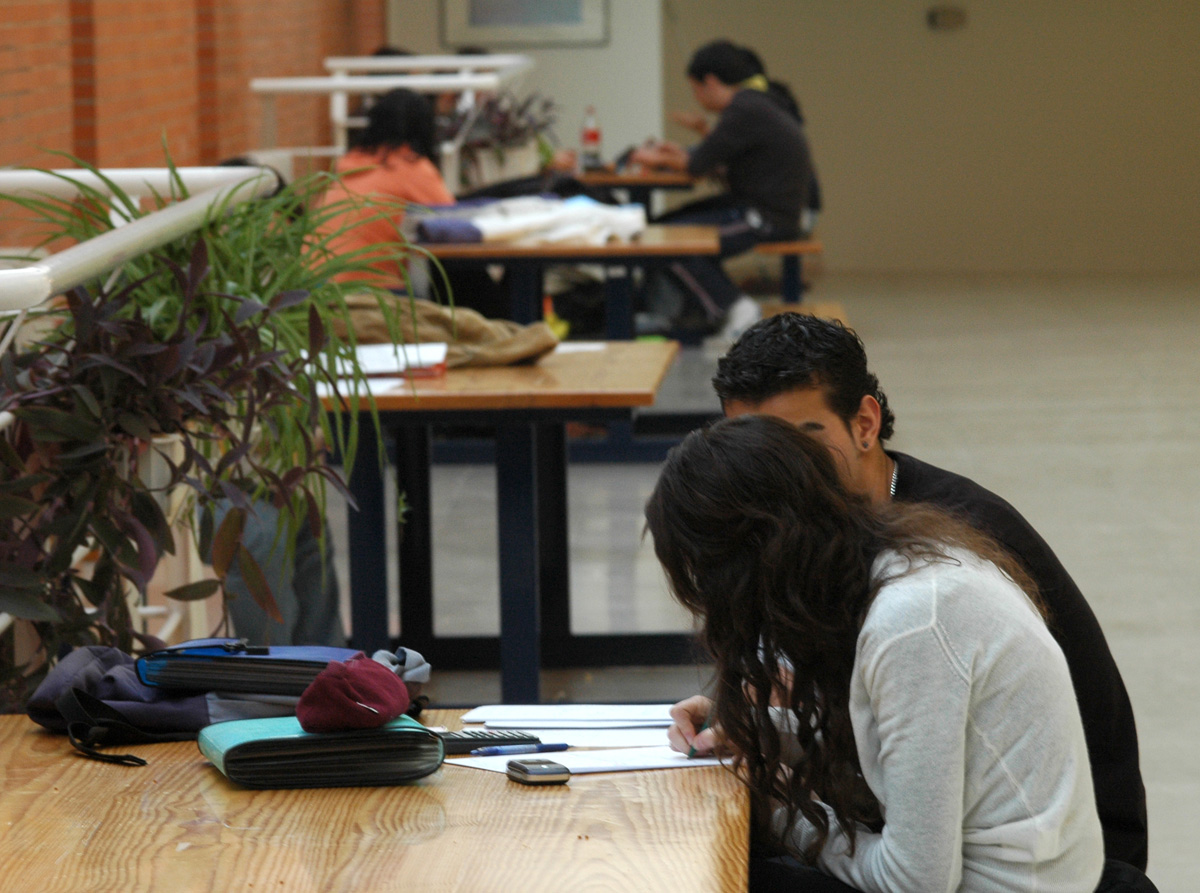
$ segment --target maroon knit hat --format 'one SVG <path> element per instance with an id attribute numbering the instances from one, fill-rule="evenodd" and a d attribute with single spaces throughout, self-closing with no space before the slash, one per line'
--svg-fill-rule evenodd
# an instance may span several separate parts
<path id="1" fill-rule="evenodd" d="M 410 703 L 409 693 L 403 681 L 393 671 L 360 653 L 344 662 L 332 661 L 318 675 L 302 694 L 297 705 L 296 715 L 303 729 L 309 732 L 327 732 L 379 727 L 405 713 Z"/>

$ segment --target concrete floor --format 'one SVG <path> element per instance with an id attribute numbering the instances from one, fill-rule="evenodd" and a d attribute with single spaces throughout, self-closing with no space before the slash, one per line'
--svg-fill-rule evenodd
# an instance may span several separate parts
<path id="1" fill-rule="evenodd" d="M 1098 615 L 1127 683 L 1138 721 L 1151 821 L 1151 877 L 1164 893 L 1196 890 L 1190 853 L 1200 824 L 1200 600 L 1196 593 L 1200 563 L 1200 280 L 1133 277 L 994 278 L 827 277 L 812 295 L 836 303 L 859 332 L 899 421 L 893 447 L 968 476 L 1010 500 L 1050 542 Z M 656 477 L 655 465 L 573 465 L 570 472 L 573 609 L 577 632 L 687 630 L 690 621 L 668 596 L 648 544 L 640 542 L 641 506 Z M 434 481 L 438 632 L 490 633 L 498 627 L 494 506 L 490 467 L 438 467 Z M 547 699 L 674 701 L 704 686 L 704 667 L 601 669 L 545 673 L 543 689 Z M 663 403 L 690 410 L 708 404 L 712 357 L 697 349 L 678 369 L 662 392 Z M 431 693 L 438 703 L 486 703 L 498 698 L 496 674 L 437 671 L 437 655 L 430 655 L 436 671 Z"/>

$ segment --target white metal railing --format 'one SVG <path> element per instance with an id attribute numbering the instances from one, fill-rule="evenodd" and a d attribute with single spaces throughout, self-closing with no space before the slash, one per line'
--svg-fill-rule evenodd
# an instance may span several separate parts
<path id="1" fill-rule="evenodd" d="M 296 77 L 256 78 L 251 81 L 251 90 L 262 96 L 264 101 L 260 133 L 263 148 L 273 147 L 277 140 L 277 132 L 274 96 L 284 94 L 328 94 L 330 103 L 330 116 L 335 149 L 345 151 L 348 127 L 360 125 L 363 120 L 349 116 L 349 94 L 374 95 L 401 88 L 429 94 L 460 93 L 474 106 L 474 90 L 497 91 L 510 84 L 533 67 L 532 58 L 517 54 L 470 55 L 330 57 L 325 60 L 325 67 L 331 74 L 327 77 Z"/>
<path id="2" fill-rule="evenodd" d="M 176 195 L 176 175 L 190 192 L 202 191 L 22 268 L 0 269 L 0 312 L 24 310 L 36 306 L 122 264 L 129 259 L 148 252 L 200 227 L 210 218 L 213 209 L 232 206 L 270 193 L 277 188 L 277 177 L 271 169 L 255 167 L 202 167 L 176 169 L 174 176 L 169 169 L 112 169 L 99 172 L 129 195 Z M 82 186 L 108 193 L 107 183 L 88 170 L 67 169 L 50 172 L 19 170 L 0 170 L 0 194 L 22 195 L 41 194 L 67 198 L 80 194 Z"/>

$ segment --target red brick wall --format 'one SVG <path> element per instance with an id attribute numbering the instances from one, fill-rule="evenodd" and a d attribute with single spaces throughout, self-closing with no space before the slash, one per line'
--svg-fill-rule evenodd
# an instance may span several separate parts
<path id="1" fill-rule="evenodd" d="M 161 141 L 165 132 L 173 158 L 180 164 L 209 163 L 259 147 L 261 103 L 248 89 L 252 77 L 323 74 L 322 61 L 327 54 L 367 54 L 385 41 L 385 0 L 88 0 L 4 0 L 0 18 L 0 164 L 58 165 L 40 149 L 66 150 L 103 166 L 161 165 Z M 281 145 L 315 145 L 329 142 L 326 98 L 277 99 L 278 138 Z"/>
<path id="2" fill-rule="evenodd" d="M 39 152 L 41 148 L 71 150 L 73 140 L 71 30 L 67 2 L 53 3 L 37 0 L 19 2 L 5 0 L 0 15 L 0 165 L 19 163 L 55 164 L 53 159 Z"/>
<path id="3" fill-rule="evenodd" d="M 117 167 L 153 164 L 162 158 L 160 143 L 165 138 L 172 155 L 178 163 L 193 164 L 198 160 L 198 110 L 196 16 L 193 2 L 143 2 L 139 0 L 92 0 L 94 67 L 95 138 L 94 159 L 106 166 Z"/>

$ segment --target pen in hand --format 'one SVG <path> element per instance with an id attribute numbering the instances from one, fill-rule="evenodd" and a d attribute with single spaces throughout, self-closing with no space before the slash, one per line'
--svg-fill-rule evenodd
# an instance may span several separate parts
<path id="1" fill-rule="evenodd" d="M 696 754 L 696 747 L 694 743 L 696 737 L 697 737 L 709 728 L 710 724 L 710 720 L 707 717 L 701 727 L 693 738 L 693 743 L 690 747 L 687 756 L 688 760 L 694 758 Z"/>
<path id="2" fill-rule="evenodd" d="M 551 743 L 549 744 L 525 744 L 488 746 L 474 749 L 469 752 L 471 756 L 495 756 L 565 751 L 570 746 L 565 743 Z"/>

